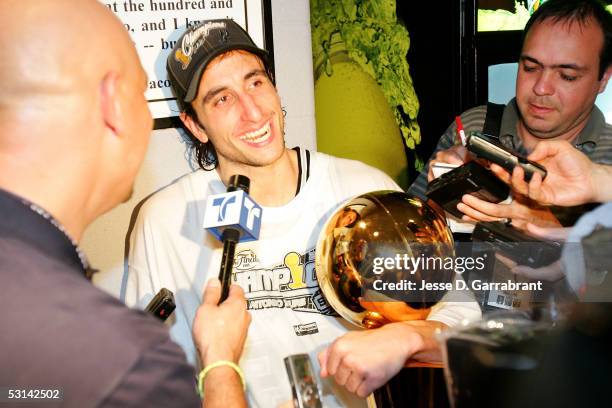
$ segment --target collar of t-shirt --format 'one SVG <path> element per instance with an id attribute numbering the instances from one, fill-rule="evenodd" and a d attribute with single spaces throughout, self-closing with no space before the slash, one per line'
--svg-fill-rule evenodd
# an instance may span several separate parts
<path id="1" fill-rule="evenodd" d="M 292 149 L 297 152 L 298 170 L 298 174 L 297 187 L 295 195 L 297 196 L 302 188 L 305 184 L 310 176 L 310 151 L 306 149 L 302 149 L 297 146 Z"/>

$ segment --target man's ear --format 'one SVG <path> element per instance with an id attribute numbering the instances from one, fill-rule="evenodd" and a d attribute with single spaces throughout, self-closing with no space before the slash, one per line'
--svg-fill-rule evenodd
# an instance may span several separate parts
<path id="1" fill-rule="evenodd" d="M 598 92 L 599 93 L 601 93 L 605 91 L 607 84 L 609 79 L 612 74 L 612 65 L 609 65 L 604 73 L 602 78 L 600 82 L 600 86 Z"/>
<path id="2" fill-rule="evenodd" d="M 209 139 L 203 127 L 199 123 L 198 121 L 194 119 L 191 115 L 187 115 L 185 112 L 182 112 L 178 115 L 183 123 L 195 137 L 203 143 L 207 143 Z"/>
<path id="3" fill-rule="evenodd" d="M 114 134 L 121 134 L 123 130 L 123 116 L 121 110 L 121 105 L 119 99 L 119 74 L 116 72 L 110 72 L 105 75 L 100 84 L 101 105 L 102 115 L 105 124 Z"/>

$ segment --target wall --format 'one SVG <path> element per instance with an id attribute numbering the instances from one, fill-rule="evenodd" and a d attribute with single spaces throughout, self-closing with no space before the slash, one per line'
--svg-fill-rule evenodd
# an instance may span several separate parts
<path id="1" fill-rule="evenodd" d="M 134 207 L 151 193 L 191 170 L 186 154 L 186 147 L 179 133 L 174 129 L 153 131 L 148 152 L 134 187 L 134 194 L 130 200 L 97 220 L 87 231 L 81 244 L 93 267 L 101 271 L 94 276 L 94 283 L 115 296 L 119 296 L 124 272 L 124 258 L 127 234 Z M 310 29 L 308 0 L 271 0 L 272 6 L 274 52 L 277 85 L 283 105 L 287 112 L 286 123 L 286 140 L 289 147 L 298 145 L 314 150 L 316 146 Z"/>

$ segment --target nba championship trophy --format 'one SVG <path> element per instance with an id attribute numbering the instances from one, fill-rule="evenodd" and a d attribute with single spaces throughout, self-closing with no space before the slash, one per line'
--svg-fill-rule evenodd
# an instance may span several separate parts
<path id="1" fill-rule="evenodd" d="M 420 290 L 426 281 L 430 287 L 439 288 L 452 281 L 454 272 L 440 267 L 425 268 L 427 259 L 446 259 L 454 257 L 453 238 L 443 215 L 418 198 L 394 191 L 376 191 L 353 198 L 338 209 L 327 221 L 319 236 L 316 252 L 316 274 L 324 296 L 337 313 L 350 322 L 360 327 L 375 328 L 390 322 L 425 319 L 429 313 L 430 308 L 443 297 L 445 290 Z"/>

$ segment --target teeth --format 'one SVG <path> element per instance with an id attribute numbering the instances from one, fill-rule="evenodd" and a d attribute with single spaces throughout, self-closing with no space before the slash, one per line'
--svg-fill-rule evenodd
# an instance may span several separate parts
<path id="1" fill-rule="evenodd" d="M 246 133 L 239 139 L 254 143 L 260 143 L 266 140 L 270 137 L 270 123 L 268 122 L 259 129 Z"/>

